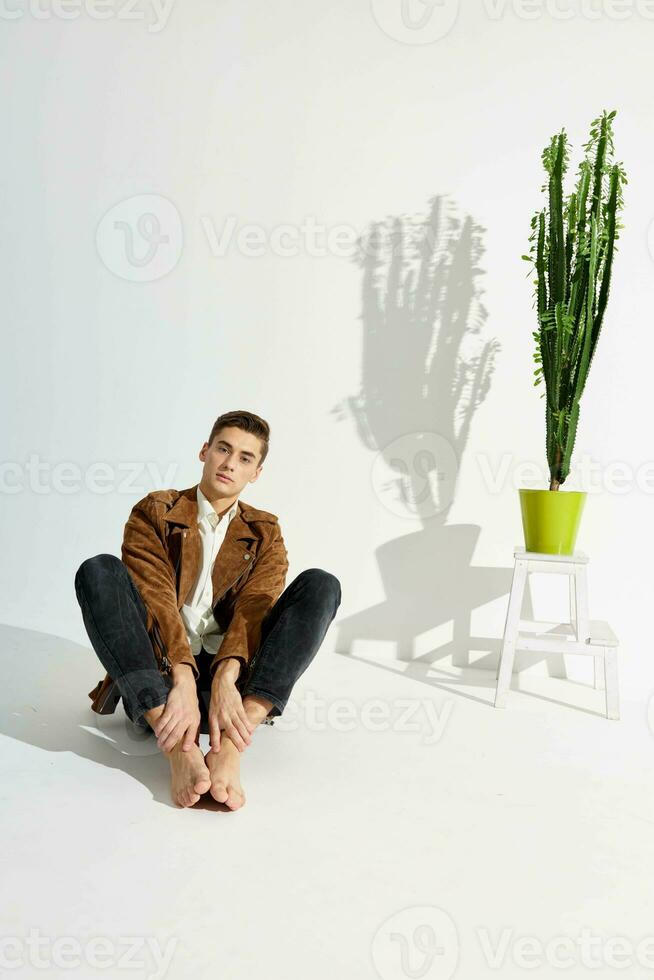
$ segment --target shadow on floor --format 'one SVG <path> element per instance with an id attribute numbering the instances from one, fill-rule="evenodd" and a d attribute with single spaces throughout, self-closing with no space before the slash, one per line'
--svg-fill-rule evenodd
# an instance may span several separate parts
<path id="1" fill-rule="evenodd" d="M 0 628 L 1 645 L 0 667 L 4 681 L 0 691 L 0 734 L 50 752 L 70 752 L 103 766 L 123 771 L 146 787 L 157 802 L 177 809 L 170 797 L 169 764 L 157 746 L 154 734 L 138 732 L 126 716 L 121 702 L 113 715 L 101 716 L 92 711 L 87 694 L 105 673 L 93 650 L 63 638 L 3 624 Z M 215 801 L 208 793 L 194 807 L 232 813 L 229 808 Z"/>

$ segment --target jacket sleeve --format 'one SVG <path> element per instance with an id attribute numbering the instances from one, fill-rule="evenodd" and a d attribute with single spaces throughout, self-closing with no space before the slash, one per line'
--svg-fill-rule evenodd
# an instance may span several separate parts
<path id="1" fill-rule="evenodd" d="M 122 558 L 145 604 L 148 614 L 148 629 L 156 622 L 169 661 L 173 665 L 186 663 L 190 665 L 197 680 L 199 673 L 178 607 L 175 574 L 164 545 L 163 534 L 153 501 L 147 497 L 134 505 L 124 529 L 122 548 Z"/>
<path id="2" fill-rule="evenodd" d="M 219 661 L 232 657 L 238 658 L 242 666 L 251 662 L 260 643 L 262 623 L 266 615 L 284 589 L 288 567 L 288 557 L 280 526 L 276 524 L 273 540 L 257 558 L 249 577 L 235 597 L 232 616 L 220 646 L 209 667 L 212 678 Z"/>

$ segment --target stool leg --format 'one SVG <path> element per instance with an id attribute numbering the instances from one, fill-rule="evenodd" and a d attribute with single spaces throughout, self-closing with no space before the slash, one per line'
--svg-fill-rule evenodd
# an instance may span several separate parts
<path id="1" fill-rule="evenodd" d="M 571 621 L 576 638 L 580 642 L 587 640 L 590 635 L 588 604 L 587 569 L 586 564 L 574 564 L 574 573 L 570 577 L 570 599 Z M 603 688 L 604 658 L 603 653 L 599 653 L 594 656 L 593 667 L 593 685 L 595 689 Z"/>
<path id="2" fill-rule="evenodd" d="M 547 673 L 551 677 L 566 679 L 567 675 L 565 657 L 563 653 L 549 654 L 546 659 Z M 573 575 L 568 575 L 569 584 L 570 622 L 574 629 L 574 621 L 576 614 L 574 604 L 575 600 L 574 596 Z"/>
<path id="3" fill-rule="evenodd" d="M 606 701 L 606 714 L 608 719 L 619 719 L 619 693 L 617 663 L 617 649 L 614 647 L 604 647 L 604 654 L 605 685 Z"/>
<path id="4" fill-rule="evenodd" d="M 498 671 L 494 707 L 499 708 L 506 707 L 506 698 L 510 685 L 515 655 L 515 650 L 525 587 L 527 575 L 527 561 L 517 559 L 515 563 L 510 594 L 505 623 L 505 627 Z"/>
<path id="5" fill-rule="evenodd" d="M 574 569 L 575 591 L 575 603 L 576 617 L 575 621 L 576 637 L 579 642 L 584 642 L 590 637 L 589 624 L 588 601 L 587 572 L 586 574 L 586 564 L 575 564 Z"/>
<path id="6" fill-rule="evenodd" d="M 571 574 L 569 577 L 569 599 L 570 615 L 569 619 L 571 625 L 576 632 L 577 615 L 576 608 L 576 599 L 575 595 L 576 589 L 575 575 Z"/>
<path id="7" fill-rule="evenodd" d="M 576 613 L 574 625 L 577 641 L 584 642 L 590 635 L 588 604 L 587 566 L 583 564 L 575 564 L 574 569 L 575 597 L 575 609 Z M 605 661 L 603 654 L 600 653 L 594 656 L 593 679 L 593 685 L 595 689 L 601 689 L 603 685 L 603 677 Z"/>
<path id="8" fill-rule="evenodd" d="M 530 583 L 527 575 L 522 588 L 522 597 L 518 611 L 518 624 L 524 609 L 527 619 L 533 618 L 533 611 L 531 603 L 530 588 Z M 497 682 L 499 676 L 502 659 L 502 652 L 504 644 L 503 638 L 498 655 L 495 677 Z M 505 618 L 504 635 L 506 635 L 509 612 L 507 606 L 507 614 Z M 511 591 L 513 591 L 516 571 L 516 566 L 514 566 L 514 570 L 512 578 Z"/>

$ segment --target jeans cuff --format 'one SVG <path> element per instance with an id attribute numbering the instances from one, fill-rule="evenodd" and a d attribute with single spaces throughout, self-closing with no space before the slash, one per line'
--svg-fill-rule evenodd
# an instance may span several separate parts
<path id="1" fill-rule="evenodd" d="M 242 694 L 243 698 L 249 695 L 255 695 L 264 698 L 272 703 L 272 707 L 269 714 L 263 723 L 273 724 L 273 718 L 281 715 L 286 705 L 286 700 L 283 701 L 273 695 L 269 692 L 257 687 L 246 687 Z"/>

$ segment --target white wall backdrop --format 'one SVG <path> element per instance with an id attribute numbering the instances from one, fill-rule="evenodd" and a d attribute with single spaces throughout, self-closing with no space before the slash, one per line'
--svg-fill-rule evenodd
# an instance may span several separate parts
<path id="1" fill-rule="evenodd" d="M 502 628 L 513 548 L 522 541 L 517 486 L 546 486 L 543 403 L 532 385 L 532 287 L 524 261 L 530 217 L 541 202 L 541 149 L 563 125 L 573 141 L 573 173 L 593 117 L 615 107 L 616 150 L 628 173 L 624 222 L 607 316 L 584 399 L 569 488 L 590 490 L 578 543 L 590 556 L 591 614 L 609 619 L 620 638 L 623 694 L 645 702 L 654 688 L 653 649 L 646 630 L 653 583 L 651 564 L 654 451 L 651 434 L 654 266 L 647 238 L 654 212 L 654 115 L 651 61 L 654 9 L 634 1 L 487 2 L 436 5 L 422 27 L 402 27 L 399 2 L 197 0 L 170 6 L 14 1 L 2 8 L 2 152 L 3 458 L 1 621 L 88 644 L 73 588 L 73 574 L 84 557 L 107 550 L 119 554 L 123 525 L 133 503 L 154 488 L 190 486 L 200 478 L 199 450 L 218 414 L 241 407 L 263 415 L 272 426 L 271 451 L 260 480 L 243 499 L 279 514 L 291 559 L 289 579 L 308 566 L 324 566 L 340 577 L 344 597 L 332 635 L 354 652 L 437 658 L 461 646 L 486 665 Z M 402 302 L 376 308 L 375 288 L 401 292 L 387 261 L 389 241 L 406 238 L 432 219 L 437 253 L 446 265 L 429 273 L 444 302 L 434 323 L 416 322 Z M 454 331 L 472 371 L 481 352 L 492 355 L 477 404 L 453 406 L 447 395 L 452 374 L 443 351 L 430 367 L 434 336 L 445 323 Z M 435 449 L 442 489 L 451 475 L 447 444 L 460 456 L 451 507 L 442 507 L 421 467 Z M 351 242 L 378 226 L 381 253 L 357 263 Z M 456 427 L 467 417 L 469 429 L 457 444 Z M 527 462 L 543 474 L 528 480 Z M 542 592 L 544 606 L 562 597 Z M 419 279 L 403 292 L 420 295 Z"/>

